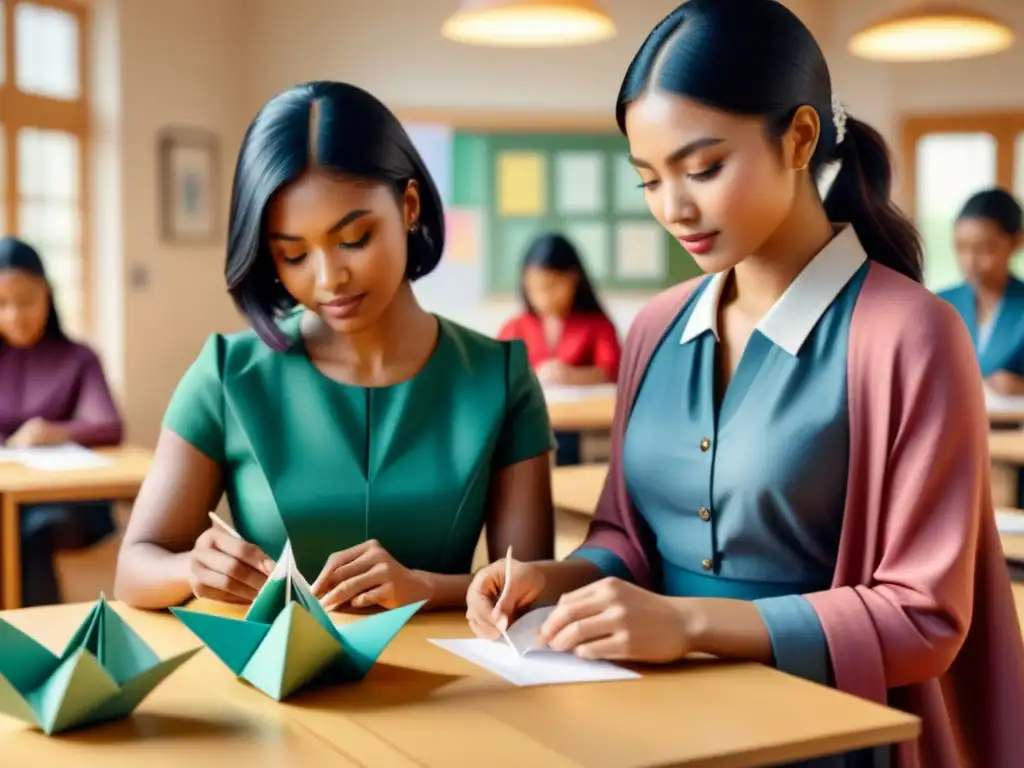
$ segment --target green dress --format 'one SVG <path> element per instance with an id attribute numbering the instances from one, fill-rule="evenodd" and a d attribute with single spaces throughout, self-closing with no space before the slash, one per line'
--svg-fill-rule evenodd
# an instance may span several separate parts
<path id="1" fill-rule="evenodd" d="M 374 538 L 405 567 L 441 573 L 468 573 L 487 514 L 488 489 L 496 471 L 553 450 L 554 442 L 542 390 L 528 364 L 523 343 L 496 341 L 441 318 L 437 346 L 422 370 L 413 378 L 391 386 L 370 388 L 343 384 L 326 377 L 309 360 L 299 333 L 300 312 L 281 321 L 294 343 L 284 352 L 273 352 L 252 332 L 211 336 L 175 391 L 162 423 L 222 467 L 225 489 L 237 530 L 275 559 L 289 537 L 299 569 L 308 580 L 316 579 L 329 555 Z"/>

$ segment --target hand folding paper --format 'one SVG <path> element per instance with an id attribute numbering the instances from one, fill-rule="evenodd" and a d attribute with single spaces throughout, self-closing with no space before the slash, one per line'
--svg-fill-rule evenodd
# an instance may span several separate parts
<path id="1" fill-rule="evenodd" d="M 182 609 L 171 610 L 195 634 L 237 675 L 276 700 L 282 700 L 309 683 L 355 682 L 362 679 L 397 633 L 423 605 L 423 601 L 374 615 L 348 625 L 336 627 L 314 596 L 310 587 L 295 565 L 290 543 L 286 544 L 275 568 L 242 620 Z"/>
<path id="2" fill-rule="evenodd" d="M 13 626 L 0 619 L 0 712 L 36 725 L 48 735 L 87 725 L 121 718 L 129 715 L 157 685 L 198 651 L 199 647 L 162 661 L 107 603 L 102 595 L 59 657 Z"/>

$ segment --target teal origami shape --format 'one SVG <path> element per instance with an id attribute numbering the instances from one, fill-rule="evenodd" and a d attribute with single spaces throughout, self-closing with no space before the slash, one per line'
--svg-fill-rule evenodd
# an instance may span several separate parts
<path id="1" fill-rule="evenodd" d="M 102 595 L 59 657 L 20 630 L 0 619 L 0 712 L 36 725 L 48 736 L 82 726 L 123 718 L 130 714 L 157 685 L 200 650 L 201 646 L 162 661 L 110 606 Z"/>
<path id="2" fill-rule="evenodd" d="M 377 614 L 344 626 L 335 626 L 294 564 L 290 543 L 286 544 L 274 570 L 242 620 L 183 609 L 170 609 L 232 672 L 274 699 L 283 700 L 308 684 L 357 682 L 365 676 L 394 637 L 426 601 L 411 604 Z"/>

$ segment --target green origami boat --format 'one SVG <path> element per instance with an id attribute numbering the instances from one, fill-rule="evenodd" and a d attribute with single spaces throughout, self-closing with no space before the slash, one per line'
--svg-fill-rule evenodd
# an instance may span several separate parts
<path id="1" fill-rule="evenodd" d="M 102 595 L 59 657 L 17 628 L 0 619 L 0 712 L 35 725 L 48 735 L 87 725 L 123 718 L 130 714 L 157 685 L 202 648 L 196 648 L 162 661 L 110 606 Z"/>
<path id="2" fill-rule="evenodd" d="M 275 700 L 283 700 L 307 685 L 355 682 L 365 677 L 386 647 L 415 613 L 424 605 L 424 601 L 383 612 L 344 626 L 335 626 L 294 564 L 290 543 L 286 544 L 275 568 L 243 619 L 237 619 L 183 609 L 171 610 L 232 672 Z"/>

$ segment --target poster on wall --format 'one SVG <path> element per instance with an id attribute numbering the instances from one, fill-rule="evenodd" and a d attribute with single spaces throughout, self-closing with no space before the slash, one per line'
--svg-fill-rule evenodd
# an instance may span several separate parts
<path id="1" fill-rule="evenodd" d="M 175 128 L 165 130 L 159 138 L 161 215 L 162 239 L 172 243 L 210 244 L 218 240 L 218 193 L 217 183 L 218 143 L 216 135 L 204 130 Z"/>

